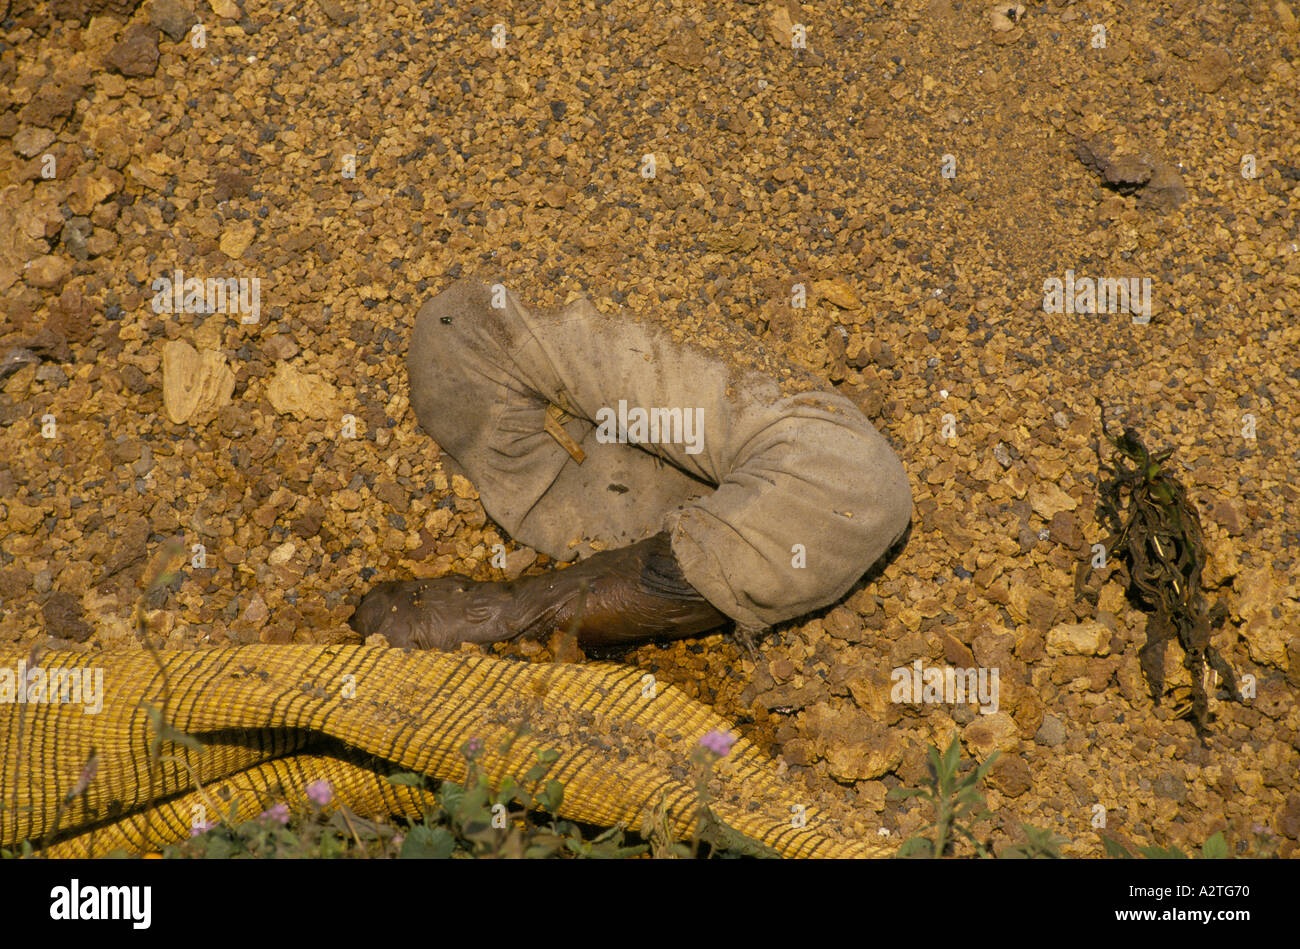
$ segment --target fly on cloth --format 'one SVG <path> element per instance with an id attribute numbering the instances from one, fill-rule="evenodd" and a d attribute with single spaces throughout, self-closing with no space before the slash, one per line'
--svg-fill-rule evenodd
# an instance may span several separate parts
<path id="1" fill-rule="evenodd" d="M 505 287 L 464 278 L 424 304 L 417 317 L 408 355 L 411 401 L 420 423 L 479 492 L 485 510 L 515 539 L 561 561 L 639 541 L 666 528 L 685 579 L 711 603 L 747 630 L 758 630 L 836 602 L 902 534 L 911 516 L 911 492 L 903 466 L 884 438 L 846 397 L 820 389 L 817 379 L 772 357 L 751 337 L 734 332 L 725 345 L 685 342 L 649 318 L 603 315 L 584 297 L 552 312 L 529 308 Z"/>

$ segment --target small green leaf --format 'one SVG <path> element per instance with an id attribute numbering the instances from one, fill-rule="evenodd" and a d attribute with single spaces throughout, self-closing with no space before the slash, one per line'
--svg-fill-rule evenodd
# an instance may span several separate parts
<path id="1" fill-rule="evenodd" d="M 779 853 L 765 844 L 749 837 L 722 821 L 709 808 L 704 808 L 700 824 L 699 839 L 714 848 L 735 855 L 764 859 L 779 858 Z"/>
<path id="2" fill-rule="evenodd" d="M 402 772 L 389 775 L 387 779 L 390 784 L 400 786 L 423 787 L 426 780 L 424 776 L 420 774 L 409 772 Z"/>
<path id="3" fill-rule="evenodd" d="M 944 754 L 944 772 L 950 776 L 955 775 L 960 758 L 960 746 L 958 737 L 955 734 Z"/>
<path id="4" fill-rule="evenodd" d="M 202 752 L 205 748 L 198 740 L 174 728 L 169 723 L 162 721 L 162 711 L 146 704 L 140 705 L 146 712 L 148 718 L 154 730 L 158 740 L 163 740 L 182 745 L 198 752 Z"/>
<path id="5" fill-rule="evenodd" d="M 167 724 L 163 724 L 159 730 L 159 736 L 164 739 L 184 746 L 198 752 L 202 752 L 205 748 L 199 740 L 177 730 Z"/>
<path id="6" fill-rule="evenodd" d="M 1113 859 L 1134 859 L 1134 854 L 1121 844 L 1112 838 L 1103 835 L 1101 838 L 1105 855 Z"/>
<path id="7" fill-rule="evenodd" d="M 540 780 L 546 773 L 549 769 L 547 765 L 540 763 L 532 766 L 524 775 L 523 780 L 529 784 L 533 784 Z"/>
<path id="8" fill-rule="evenodd" d="M 1102 841 L 1104 851 L 1107 856 L 1114 859 L 1133 859 L 1134 855 L 1125 847 L 1117 841 L 1109 837 L 1103 836 Z"/>
<path id="9" fill-rule="evenodd" d="M 887 791 L 886 799 L 895 800 L 900 800 L 909 798 L 915 796 L 922 796 L 927 795 L 927 791 L 921 789 L 895 788 Z"/>
<path id="10" fill-rule="evenodd" d="M 1206 859 L 1229 859 L 1231 855 L 1223 832 L 1219 831 L 1206 840 L 1202 848 L 1202 857 Z"/>
<path id="11" fill-rule="evenodd" d="M 450 813 L 458 811 L 466 795 L 465 789 L 451 781 L 445 781 L 441 784 L 439 799 L 443 808 Z"/>
<path id="12" fill-rule="evenodd" d="M 987 772 L 1000 756 L 1001 751 L 994 751 L 985 761 L 978 766 L 974 773 L 974 781 L 977 782 L 984 777 Z"/>
<path id="13" fill-rule="evenodd" d="M 922 837 L 911 837 L 901 845 L 896 855 L 901 858 L 929 858 L 933 856 L 933 845 L 930 840 Z"/>
<path id="14" fill-rule="evenodd" d="M 1149 859 L 1188 859 L 1187 854 L 1175 847 L 1163 848 L 1156 846 L 1138 846 L 1137 849 L 1143 856 Z"/>
<path id="15" fill-rule="evenodd" d="M 423 825 L 416 825 L 410 829 L 402 844 L 399 859 L 446 859 L 450 857 L 455 847 L 455 839 L 444 827 L 429 828 Z"/>
<path id="16" fill-rule="evenodd" d="M 537 802 L 543 810 L 553 814 L 557 813 L 564 797 L 564 787 L 558 780 L 548 779 L 545 784 L 543 791 L 537 795 Z"/>
<path id="17" fill-rule="evenodd" d="M 1026 843 L 1009 846 L 1001 852 L 1000 857 L 1006 859 L 1045 858 L 1060 859 L 1059 847 L 1069 842 L 1067 839 L 1048 830 L 1021 823 L 1021 827 L 1027 838 Z"/>

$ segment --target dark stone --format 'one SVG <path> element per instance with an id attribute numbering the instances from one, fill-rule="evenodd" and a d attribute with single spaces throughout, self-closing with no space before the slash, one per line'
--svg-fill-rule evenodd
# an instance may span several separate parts
<path id="1" fill-rule="evenodd" d="M 1064 722 L 1055 715 L 1048 714 L 1044 716 L 1043 720 L 1035 736 L 1035 741 L 1039 744 L 1048 747 L 1055 747 L 1064 743 L 1069 735 Z"/>
<path id="2" fill-rule="evenodd" d="M 147 553 L 147 542 L 150 531 L 150 523 L 145 517 L 136 517 L 129 521 L 112 543 L 110 551 L 105 558 L 103 579 L 111 578 L 137 563 L 143 561 Z M 137 450 L 134 457 L 140 457 Z"/>
<path id="3" fill-rule="evenodd" d="M 84 217 L 75 217 L 67 221 L 62 232 L 62 240 L 69 253 L 77 260 L 84 261 L 88 259 L 88 252 L 85 244 L 93 231 L 93 226 L 90 220 Z"/>
<path id="4" fill-rule="evenodd" d="M 1187 791 L 1185 782 L 1172 773 L 1164 772 L 1153 781 L 1153 792 L 1158 796 L 1171 799 L 1178 803 L 1182 803 L 1186 799 Z"/>
<path id="5" fill-rule="evenodd" d="M 988 773 L 990 783 L 1001 792 L 1011 798 L 1017 797 L 1026 792 L 1032 785 L 1032 777 L 1029 767 L 1019 755 L 1002 755 L 994 764 Z"/>
<path id="6" fill-rule="evenodd" d="M 60 80 L 50 84 L 43 85 L 22 110 L 19 117 L 22 123 L 58 130 L 70 115 L 87 91 L 84 86 L 65 80 Z"/>
<path id="7" fill-rule="evenodd" d="M 1070 550 L 1077 550 L 1083 542 L 1083 537 L 1078 526 L 1078 519 L 1072 512 L 1064 511 L 1058 511 L 1052 518 L 1050 524 L 1050 536 L 1057 543 Z"/>
<path id="8" fill-rule="evenodd" d="M 298 536 L 306 538 L 314 536 L 318 534 L 325 518 L 326 514 L 324 507 L 317 502 L 313 502 L 302 515 L 292 521 L 291 528 Z"/>
<path id="9" fill-rule="evenodd" d="M 971 668 L 977 665 L 974 654 L 968 646 L 962 643 L 950 634 L 945 634 L 942 641 L 945 660 L 951 665 L 958 668 Z"/>
<path id="10" fill-rule="evenodd" d="M 323 12 L 330 21 L 338 25 L 349 25 L 357 19 L 357 15 L 353 10 L 346 8 L 335 0 L 317 0 Z"/>
<path id="11" fill-rule="evenodd" d="M 51 11 L 57 18 L 77 20 L 83 23 L 87 22 L 94 16 L 106 14 L 124 18 L 129 17 L 140 4 L 142 0 L 52 0 L 50 5 Z"/>
<path id="12" fill-rule="evenodd" d="M 29 593 L 33 580 L 33 576 L 31 572 L 20 566 L 12 566 L 0 570 L 0 601 L 7 603 L 14 603 Z"/>
<path id="13" fill-rule="evenodd" d="M 200 21 L 191 9 L 179 0 L 154 0 L 150 10 L 150 22 L 175 42 L 181 41 L 193 26 Z"/>
<path id="14" fill-rule="evenodd" d="M 71 593 L 57 592 L 50 596 L 42 608 L 42 614 L 47 634 L 53 637 L 80 643 L 87 641 L 93 633 L 93 629 L 85 621 L 79 599 Z"/>
<path id="15" fill-rule="evenodd" d="M 157 67 L 159 57 L 158 48 L 158 30 L 153 25 L 137 22 L 127 29 L 122 39 L 109 53 L 106 60 L 107 65 L 124 75 L 130 77 L 147 77 L 153 75 Z"/>
<path id="16" fill-rule="evenodd" d="M 1300 840 L 1300 794 L 1293 793 L 1288 795 L 1284 808 L 1279 809 L 1276 819 L 1276 828 L 1279 833 L 1294 840 Z"/>

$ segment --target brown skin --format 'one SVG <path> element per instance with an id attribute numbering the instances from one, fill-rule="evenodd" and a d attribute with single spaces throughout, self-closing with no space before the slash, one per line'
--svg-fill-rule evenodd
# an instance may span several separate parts
<path id="1" fill-rule="evenodd" d="M 578 644 L 584 647 L 628 646 L 656 639 L 692 636 L 726 623 L 728 618 L 705 601 L 681 576 L 666 534 L 662 533 L 633 545 L 596 554 L 571 568 L 505 582 L 478 582 L 460 578 L 386 582 L 375 587 L 362 599 L 350 623 L 363 637 L 381 632 L 394 647 L 453 649 L 462 642 L 489 643 L 524 637 L 541 639 L 560 629 L 575 629 Z"/>

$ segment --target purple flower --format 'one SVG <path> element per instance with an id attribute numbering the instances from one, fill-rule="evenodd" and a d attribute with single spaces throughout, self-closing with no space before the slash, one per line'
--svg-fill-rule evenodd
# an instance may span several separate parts
<path id="1" fill-rule="evenodd" d="M 289 809 L 286 803 L 281 802 L 269 808 L 260 814 L 258 818 L 268 818 L 277 821 L 282 824 L 287 825 L 290 818 Z"/>
<path id="2" fill-rule="evenodd" d="M 720 756 L 726 756 L 736 742 L 736 738 L 724 732 L 716 730 L 711 730 L 699 741 L 702 746 Z"/>
<path id="3" fill-rule="evenodd" d="M 473 737 L 466 742 L 465 749 L 466 756 L 470 758 L 475 758 L 483 751 L 484 744 L 481 738 Z"/>
<path id="4" fill-rule="evenodd" d="M 319 779 L 306 786 L 305 793 L 309 800 L 319 807 L 323 807 L 330 803 L 333 798 L 331 786 L 327 779 Z"/>
<path id="5" fill-rule="evenodd" d="M 190 837 L 196 837 L 203 834 L 217 826 L 217 821 L 208 821 L 192 825 L 190 831 Z"/>

